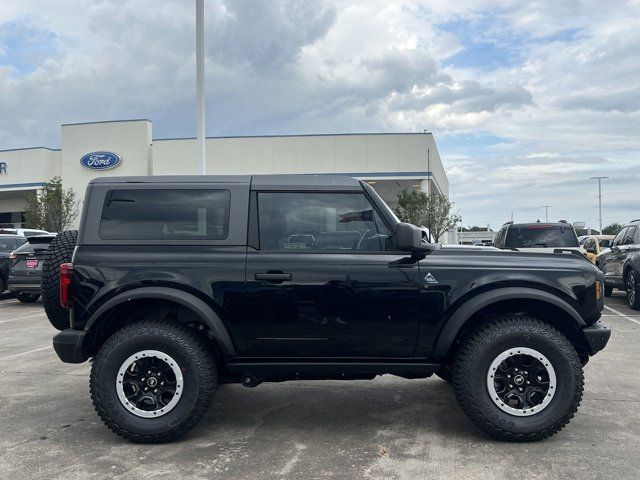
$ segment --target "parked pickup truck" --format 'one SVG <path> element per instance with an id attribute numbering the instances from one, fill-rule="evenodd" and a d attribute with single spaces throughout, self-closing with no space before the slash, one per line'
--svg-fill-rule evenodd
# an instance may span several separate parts
<path id="1" fill-rule="evenodd" d="M 576 413 L 583 394 L 583 365 L 607 343 L 611 330 L 599 321 L 603 303 L 603 274 L 580 255 L 534 254 L 478 248 L 445 249 L 428 241 L 425 230 L 400 221 L 369 185 L 350 177 L 271 175 L 267 176 L 194 176 L 101 178 L 88 184 L 79 232 L 63 232 L 52 242 L 43 271 L 44 304 L 55 326 L 63 329 L 52 342 L 62 362 L 81 363 L 91 358 L 90 393 L 99 416 L 112 431 L 135 442 L 169 442 L 190 430 L 205 414 L 218 383 L 235 382 L 251 388 L 265 382 L 306 379 L 370 379 L 385 373 L 418 380 L 436 374 L 450 382 L 463 411 L 477 426 L 496 439 L 530 441 L 547 438 L 562 429 Z"/>

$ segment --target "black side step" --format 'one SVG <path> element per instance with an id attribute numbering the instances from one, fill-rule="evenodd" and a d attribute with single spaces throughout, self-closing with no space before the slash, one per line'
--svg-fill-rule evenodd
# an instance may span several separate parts
<path id="1" fill-rule="evenodd" d="M 439 369 L 440 364 L 435 363 L 417 362 L 282 362 L 237 362 L 224 364 L 227 370 L 234 373 L 250 372 L 256 375 L 263 376 L 278 374 L 294 374 L 318 375 L 347 374 L 352 375 L 356 374 L 371 375 L 391 374 L 401 376 L 405 375 L 432 374 Z"/>

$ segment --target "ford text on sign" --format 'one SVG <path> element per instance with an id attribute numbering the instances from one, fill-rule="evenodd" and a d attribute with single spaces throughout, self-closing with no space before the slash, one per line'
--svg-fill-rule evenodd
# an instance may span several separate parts
<path id="1" fill-rule="evenodd" d="M 99 152 L 92 152 L 85 155 L 81 158 L 80 163 L 86 168 L 100 170 L 110 169 L 118 166 L 121 161 L 121 157 L 117 154 L 112 152 L 106 152 L 103 151 Z"/>

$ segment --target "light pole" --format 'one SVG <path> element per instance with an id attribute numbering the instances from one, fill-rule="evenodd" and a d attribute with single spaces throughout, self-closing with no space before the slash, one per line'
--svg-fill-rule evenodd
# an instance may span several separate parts
<path id="1" fill-rule="evenodd" d="M 590 179 L 594 179 L 598 181 L 598 194 L 599 216 L 599 229 L 601 235 L 602 233 L 602 194 L 601 183 L 602 179 L 607 179 L 611 177 L 605 176 L 597 176 L 595 177 L 590 177 Z"/>
<path id="2" fill-rule="evenodd" d="M 204 76 L 205 76 L 204 67 L 204 0 L 196 0 L 196 85 L 197 107 L 196 120 L 197 118 L 197 128 L 196 155 L 200 174 L 204 175 L 206 171 L 205 107 Z"/>
<path id="3" fill-rule="evenodd" d="M 550 205 L 544 205 L 540 207 L 546 208 L 545 209 L 545 222 L 548 222 L 548 209 L 552 206 Z"/>

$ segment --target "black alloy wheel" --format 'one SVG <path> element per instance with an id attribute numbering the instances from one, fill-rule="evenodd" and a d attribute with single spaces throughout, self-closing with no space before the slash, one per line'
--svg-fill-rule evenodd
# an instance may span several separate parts
<path id="1" fill-rule="evenodd" d="M 640 309 L 640 299 L 638 295 L 638 281 L 635 272 L 631 269 L 626 276 L 625 287 L 628 303 L 631 308 L 636 310 Z"/>

